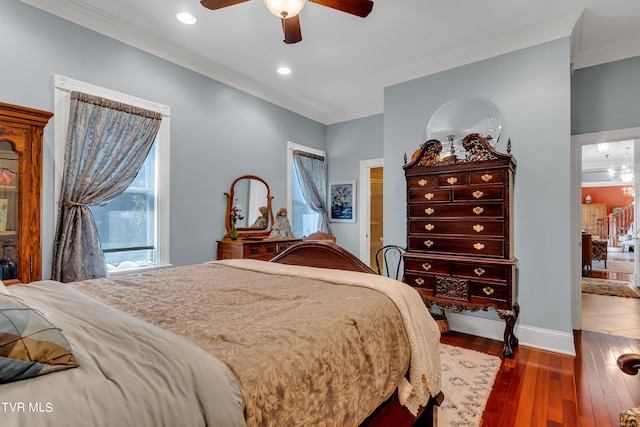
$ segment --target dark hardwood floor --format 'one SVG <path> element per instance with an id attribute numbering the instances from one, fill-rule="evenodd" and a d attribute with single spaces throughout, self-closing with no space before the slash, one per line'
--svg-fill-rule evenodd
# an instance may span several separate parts
<path id="1" fill-rule="evenodd" d="M 517 348 L 513 359 L 504 359 L 482 418 L 482 427 L 535 427 L 539 426 L 588 427 L 619 427 L 618 415 L 621 410 L 640 406 L 640 375 L 630 376 L 621 372 L 616 364 L 617 357 L 624 353 L 640 353 L 640 340 L 619 337 L 587 331 L 573 331 L 577 355 L 573 357 L 522 346 Z M 487 353 L 502 357 L 502 342 L 455 332 L 450 332 L 442 336 L 441 342 Z"/>

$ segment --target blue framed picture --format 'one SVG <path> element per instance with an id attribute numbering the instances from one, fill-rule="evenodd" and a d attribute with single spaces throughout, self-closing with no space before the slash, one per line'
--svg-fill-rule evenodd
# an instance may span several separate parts
<path id="1" fill-rule="evenodd" d="M 331 182 L 329 186 L 330 222 L 347 222 L 356 223 L 356 181 L 341 181 L 339 182 Z"/>

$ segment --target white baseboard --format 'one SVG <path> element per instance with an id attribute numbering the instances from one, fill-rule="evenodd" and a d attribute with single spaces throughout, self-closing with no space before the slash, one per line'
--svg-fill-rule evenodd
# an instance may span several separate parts
<path id="1" fill-rule="evenodd" d="M 557 331 L 516 324 L 514 333 L 519 340 L 519 344 L 525 346 L 572 356 L 576 356 L 573 335 L 573 333 L 568 333 Z M 446 314 L 449 323 L 450 329 L 455 331 L 497 340 L 503 341 L 505 322 L 457 313 L 451 313 L 447 312 Z"/>

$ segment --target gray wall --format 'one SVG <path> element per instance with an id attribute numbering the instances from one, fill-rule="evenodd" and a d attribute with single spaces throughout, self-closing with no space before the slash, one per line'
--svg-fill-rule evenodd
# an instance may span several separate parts
<path id="1" fill-rule="evenodd" d="M 0 101 L 53 112 L 53 75 L 58 74 L 99 86 L 171 106 L 171 260 L 176 266 L 215 259 L 215 241 L 224 235 L 225 192 L 236 177 L 245 174 L 255 174 L 266 180 L 271 186 L 275 206 L 286 206 L 286 144 L 289 140 L 320 149 L 326 149 L 326 126 L 163 60 L 14 0 L 3 0 L 0 4 L 0 41 L 3 60 L 0 82 Z M 43 277 L 50 277 L 55 214 L 53 196 L 53 120 L 45 129 L 43 205 Z"/>
<path id="2" fill-rule="evenodd" d="M 358 180 L 356 184 L 357 192 L 357 204 L 364 193 L 359 178 L 360 160 L 383 158 L 384 154 L 383 147 L 383 122 L 385 117 L 381 114 L 371 116 L 340 123 L 328 126 L 327 139 L 328 177 L 329 181 Z M 360 245 L 359 246 L 360 237 L 359 230 L 361 218 L 360 213 L 356 211 L 356 223 L 331 223 L 332 232 L 336 235 L 338 244 L 357 256 L 359 255 Z"/>
<path id="3" fill-rule="evenodd" d="M 494 102 L 502 114 L 504 126 L 497 150 L 504 151 L 507 140 L 512 139 L 512 151 L 518 162 L 515 184 L 514 218 L 515 254 L 518 259 L 518 299 L 521 306 L 519 325 L 571 333 L 571 276 L 570 253 L 571 249 L 570 222 L 570 83 L 569 38 L 551 42 L 390 87 L 385 90 L 384 139 L 384 159 L 400 159 L 404 153 L 410 154 L 422 143 L 427 122 L 439 106 L 451 99 L 467 95 L 481 95 Z M 405 203 L 405 183 L 402 167 L 385 166 L 385 235 L 387 243 L 405 244 L 406 220 Z M 489 312 L 487 316 L 497 320 L 495 312 Z"/>
<path id="4" fill-rule="evenodd" d="M 628 59 L 577 70 L 572 77 L 571 131 L 572 135 L 612 130 L 632 128 L 640 126 L 640 56 Z"/>

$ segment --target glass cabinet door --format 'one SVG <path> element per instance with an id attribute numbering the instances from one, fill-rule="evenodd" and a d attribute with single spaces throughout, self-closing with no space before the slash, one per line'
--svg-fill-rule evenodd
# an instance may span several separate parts
<path id="1" fill-rule="evenodd" d="M 8 280 L 17 279 L 17 273 L 16 246 L 19 229 L 18 212 L 19 193 L 18 154 L 14 152 L 10 142 L 6 141 L 0 141 L 0 272 L 2 280 Z"/>

